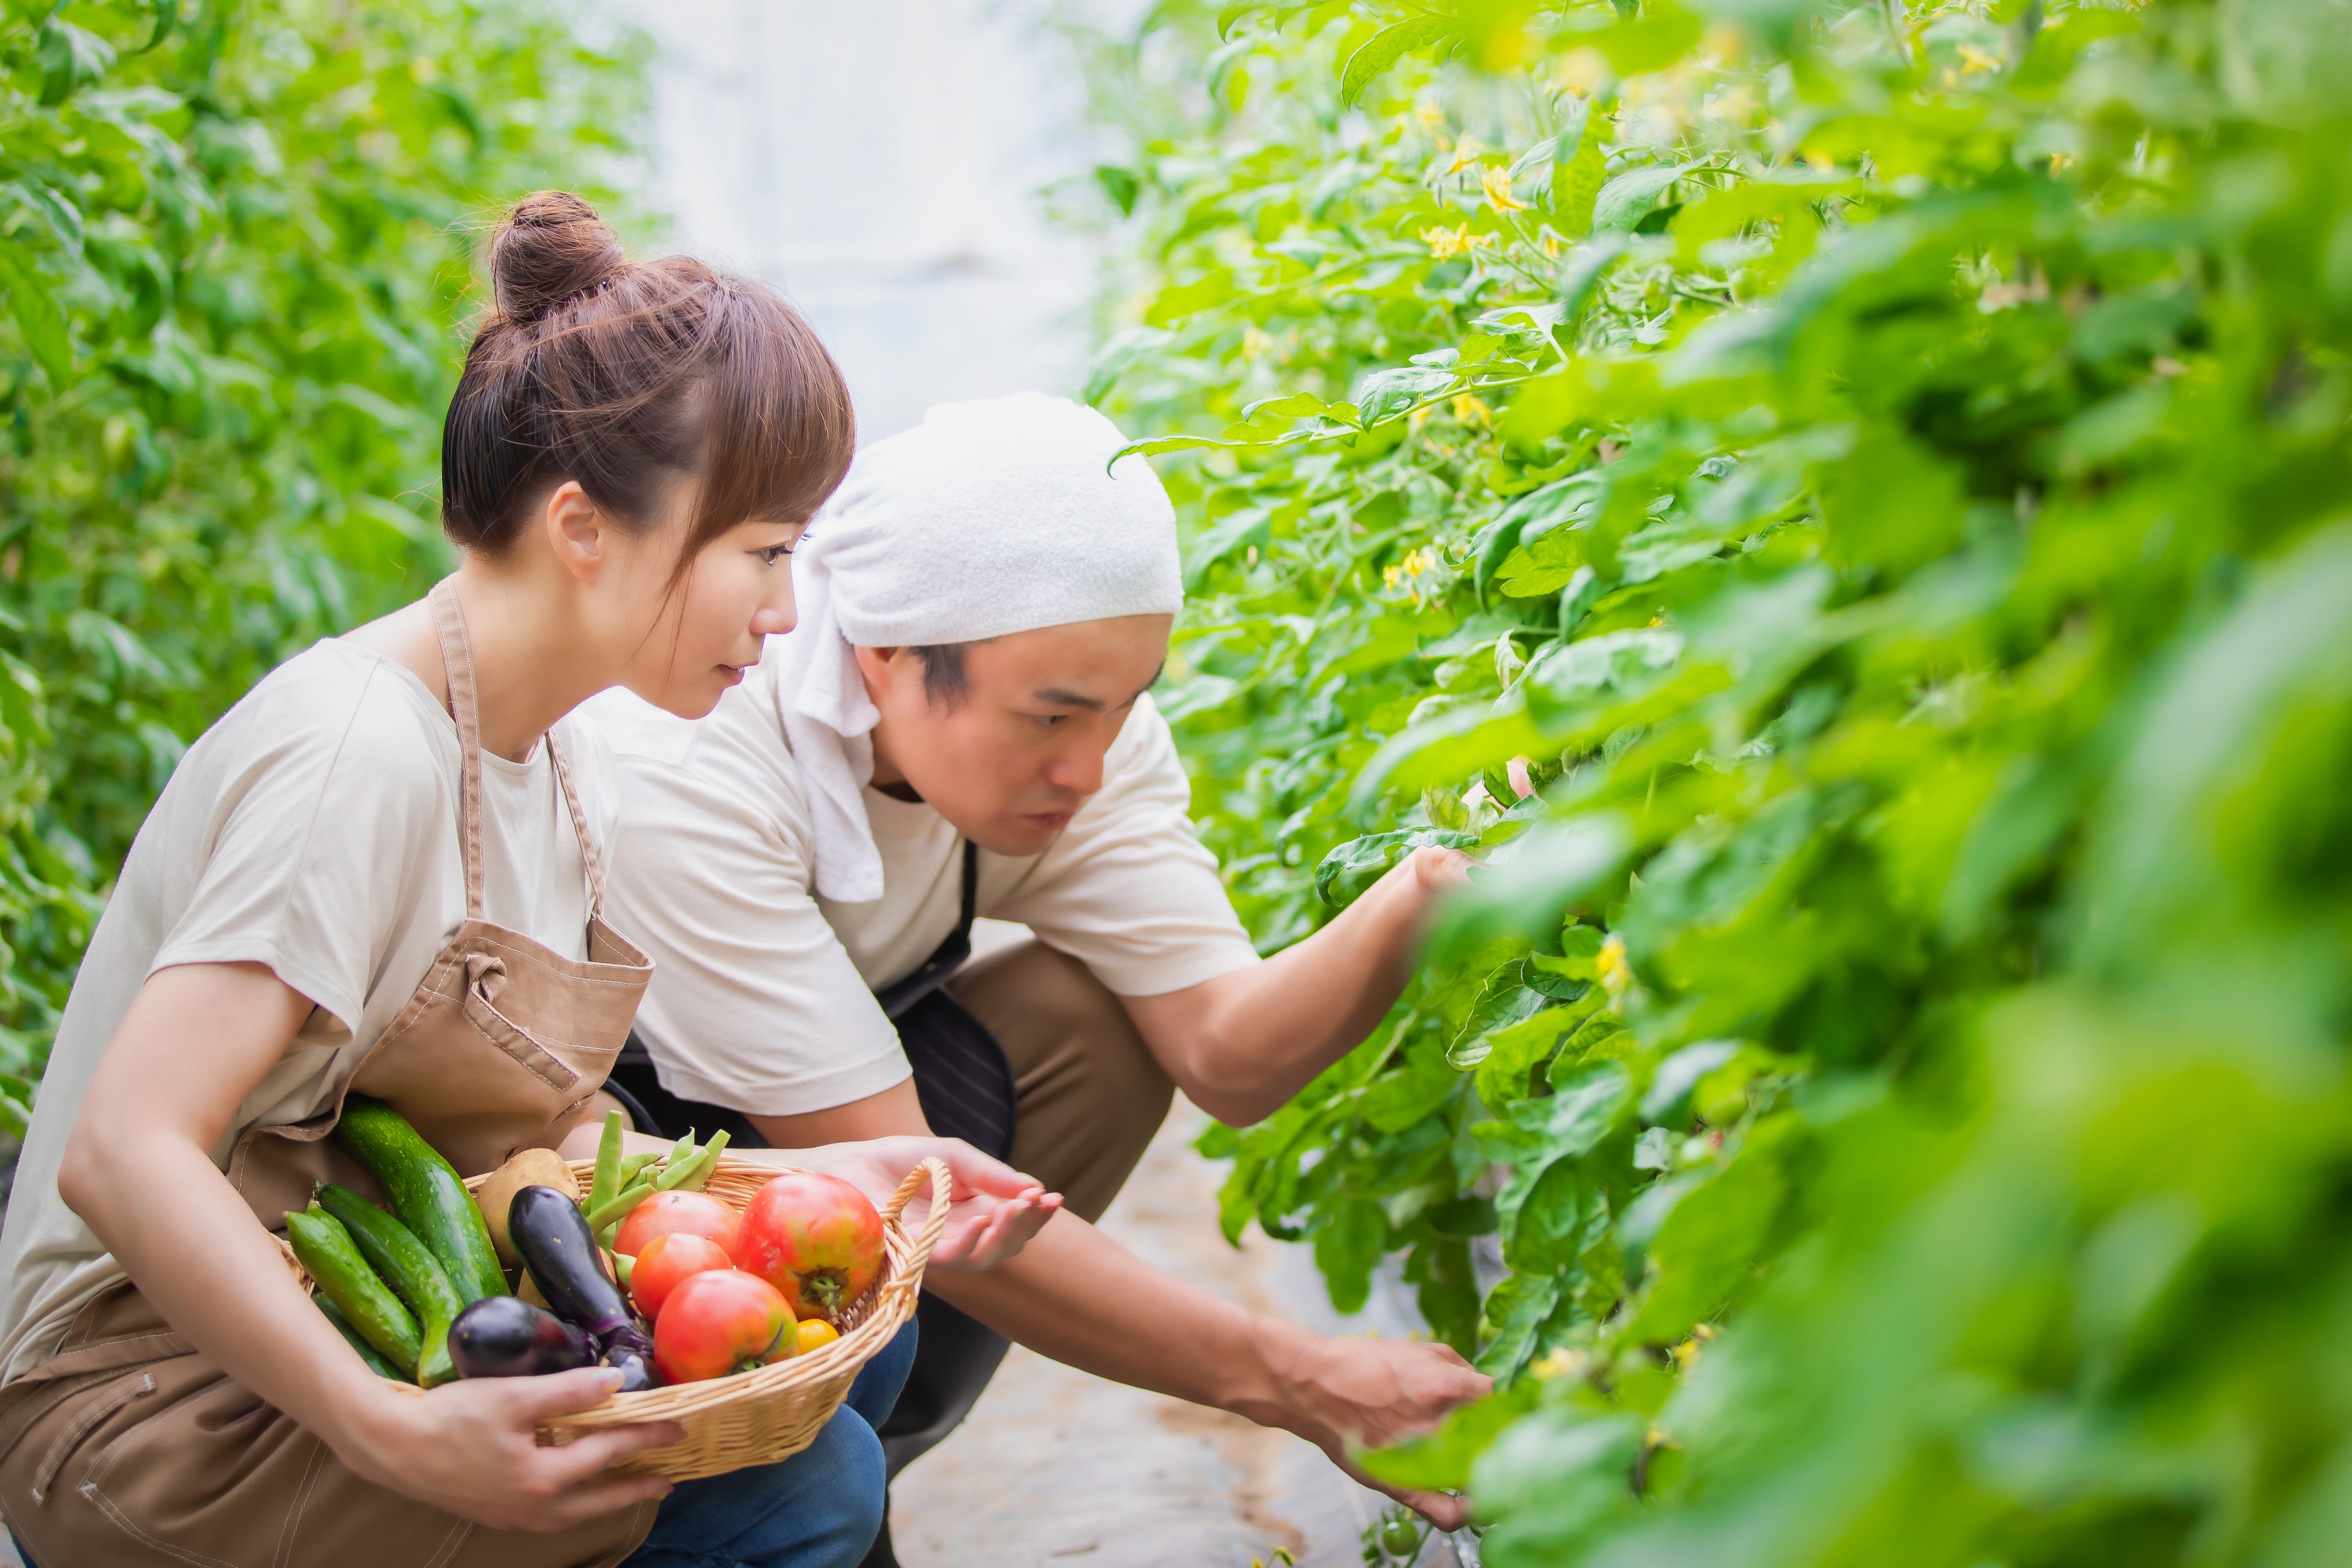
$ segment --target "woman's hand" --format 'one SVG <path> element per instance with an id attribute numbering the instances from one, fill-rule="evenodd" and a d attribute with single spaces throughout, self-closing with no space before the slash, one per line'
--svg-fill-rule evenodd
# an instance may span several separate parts
<path id="1" fill-rule="evenodd" d="M 1061 1194 L 1045 1193 L 1040 1183 L 984 1154 L 961 1140 L 898 1135 L 787 1153 L 784 1161 L 833 1174 L 859 1187 L 879 1208 L 894 1194 L 903 1176 L 928 1157 L 946 1162 L 953 1177 L 949 1217 L 929 1258 L 929 1267 L 971 1271 L 992 1269 L 1018 1254 L 1061 1206 Z M 904 1223 L 911 1233 L 928 1215 L 929 1190 L 926 1184 L 908 1205 Z"/>
<path id="2" fill-rule="evenodd" d="M 669 1421 L 642 1424 L 590 1434 L 565 1447 L 541 1447 L 534 1434 L 539 1420 L 596 1407 L 618 1387 L 622 1374 L 609 1368 L 587 1368 L 552 1375 L 466 1380 L 445 1384 L 419 1397 L 386 1388 L 363 1403 L 327 1441 L 350 1469 L 386 1488 L 490 1528 L 552 1531 L 668 1494 L 672 1484 L 660 1477 L 614 1475 L 612 1468 L 641 1451 L 684 1440 L 684 1427 Z"/>

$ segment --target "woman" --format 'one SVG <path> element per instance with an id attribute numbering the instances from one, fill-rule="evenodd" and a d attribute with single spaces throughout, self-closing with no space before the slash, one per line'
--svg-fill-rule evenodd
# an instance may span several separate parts
<path id="1" fill-rule="evenodd" d="M 0 1245 L 0 1507 L 37 1563 L 344 1565 L 844 1564 L 857 1562 L 878 1524 L 883 1471 L 870 1424 L 888 1409 L 911 1347 L 894 1343 L 813 1448 L 781 1465 L 678 1486 L 612 1468 L 682 1433 L 654 1423 L 539 1448 L 535 1422 L 602 1403 L 619 1375 L 604 1370 L 447 1384 L 418 1398 L 374 1377 L 292 1282 L 268 1234 L 318 1178 L 350 1176 L 328 1133 L 349 1092 L 385 1099 L 468 1174 L 520 1148 L 592 1137 L 580 1124 L 627 1028 L 650 966 L 599 914 L 614 816 L 610 758 L 569 710 L 614 684 L 682 717 L 703 715 L 793 616 L 785 554 L 850 459 L 853 423 L 840 374 L 804 324 L 772 292 L 680 258 L 632 264 L 584 203 L 548 192 L 520 204 L 490 250 L 496 300 L 470 349 L 444 435 L 444 522 L 464 562 L 427 599 L 287 661 L 192 746 L 136 840 L 67 1006 Z M 793 1154 L 880 1194 L 926 1152 L 951 1158 L 960 1200 L 934 1266 L 985 1268 L 1017 1250 L 1057 1201 L 963 1146 L 908 1138 Z"/>

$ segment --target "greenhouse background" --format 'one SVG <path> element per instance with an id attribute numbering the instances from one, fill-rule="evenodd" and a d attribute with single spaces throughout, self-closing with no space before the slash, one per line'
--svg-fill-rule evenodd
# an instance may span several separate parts
<path id="1" fill-rule="evenodd" d="M 499 200 L 549 184 L 587 190 L 636 234 L 758 272 L 798 300 L 843 358 L 868 437 L 911 424 L 930 402 L 1035 386 L 1083 395 L 1142 443 L 1179 503 L 1189 604 L 1158 699 L 1192 772 L 1194 821 L 1262 951 L 1314 931 L 1416 847 L 1467 848 L 1487 867 L 1435 924 L 1406 995 L 1369 1039 L 1263 1123 L 1231 1130 L 1181 1107 L 1109 1223 L 1146 1256 L 1318 1328 L 1443 1338 L 1497 1379 L 1497 1394 L 1364 1466 L 1387 1482 L 1467 1492 L 1477 1530 L 1435 1538 L 1283 1436 L 1016 1357 L 972 1427 L 900 1481 L 894 1526 L 907 1563 L 1588 1564 L 2306 1565 L 2352 1551 L 2352 16 L 2338 0 L 1415 0 L 701 4 L 87 0 L 9 5 L 0 25 L 0 1119 L 21 1130 L 74 967 L 129 838 L 187 742 L 280 658 L 408 598 L 446 566 L 430 481 L 476 235 Z"/>

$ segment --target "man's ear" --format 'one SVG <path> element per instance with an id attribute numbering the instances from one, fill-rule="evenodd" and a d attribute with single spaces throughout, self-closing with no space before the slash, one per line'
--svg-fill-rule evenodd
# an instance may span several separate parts
<path id="1" fill-rule="evenodd" d="M 892 690 L 911 667 L 919 666 L 919 661 L 912 658 L 912 648 L 904 646 L 876 647 L 853 645 L 853 650 L 870 697 L 878 704 L 882 697 Z"/>
<path id="2" fill-rule="evenodd" d="M 576 480 L 566 479 L 551 492 L 543 507 L 543 531 L 555 558 L 583 584 L 593 586 L 610 558 L 610 532 L 607 521 Z"/>

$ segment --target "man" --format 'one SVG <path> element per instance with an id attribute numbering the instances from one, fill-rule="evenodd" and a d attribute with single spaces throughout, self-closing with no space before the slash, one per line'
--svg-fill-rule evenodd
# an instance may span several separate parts
<path id="1" fill-rule="evenodd" d="M 1166 1116 L 1172 1082 L 1209 1112 L 1236 1126 L 1263 1119 L 1373 1029 L 1401 990 L 1430 903 L 1463 876 L 1458 855 L 1422 850 L 1319 932 L 1267 961 L 1255 953 L 1188 819 L 1190 790 L 1166 724 L 1150 703 L 1181 597 L 1172 507 L 1140 458 L 1107 467 L 1123 439 L 1096 411 L 1024 395 L 934 409 L 925 425 L 866 448 L 794 555 L 799 622 L 707 721 L 688 724 L 625 700 L 598 710 L 620 761 L 624 805 L 614 917 L 653 953 L 656 972 L 638 1022 L 645 1056 L 614 1079 L 665 1134 L 694 1122 L 792 1147 L 927 1131 L 969 1138 L 1066 1195 L 1066 1209 L 1005 1268 L 927 1281 L 921 1364 L 886 1443 L 901 1464 L 961 1418 L 1010 1339 L 1098 1374 L 1241 1414 L 1308 1436 L 1341 1464 L 1348 1441 L 1382 1443 L 1421 1429 L 1488 1386 L 1452 1349 L 1429 1342 L 1325 1338 L 1243 1310 L 1148 1266 L 1092 1227 Z M 1026 923 L 1035 939 L 965 963 L 974 913 Z M 1446 1529 L 1464 1517 L 1457 1499 L 1398 1494 Z"/>

